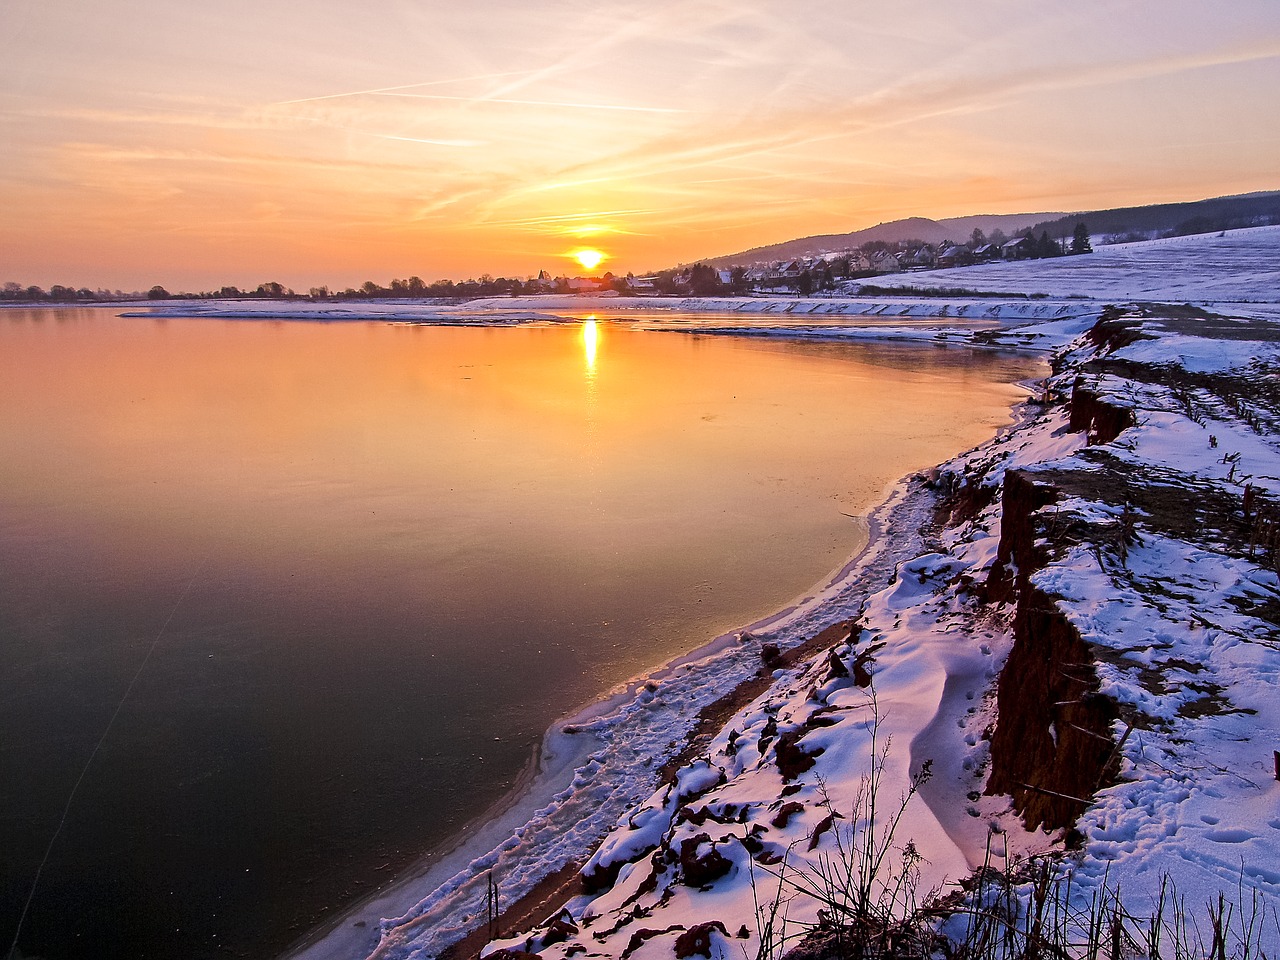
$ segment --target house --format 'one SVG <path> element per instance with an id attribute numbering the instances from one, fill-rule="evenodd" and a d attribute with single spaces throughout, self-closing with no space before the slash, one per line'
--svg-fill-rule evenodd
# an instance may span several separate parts
<path id="1" fill-rule="evenodd" d="M 854 251 L 849 256 L 849 272 L 852 274 L 869 272 L 874 269 L 871 259 L 861 252 Z"/>
<path id="2" fill-rule="evenodd" d="M 1008 241 L 1000 247 L 1000 256 L 1006 260 L 1020 260 L 1034 258 L 1036 251 L 1036 241 L 1030 237 L 1018 237 Z"/>
<path id="3" fill-rule="evenodd" d="M 934 251 L 927 245 L 922 245 L 918 248 L 906 252 L 901 259 L 902 265 L 908 268 L 932 268 L 936 262 Z"/>
<path id="4" fill-rule="evenodd" d="M 897 255 L 885 251 L 872 256 L 872 269 L 880 273 L 894 273 L 901 272 L 903 268 L 899 260 Z"/>
<path id="5" fill-rule="evenodd" d="M 936 258 L 936 265 L 940 268 L 947 268 L 961 266 L 971 262 L 972 256 L 969 250 L 964 246 L 953 244 L 946 244 L 939 251 Z"/>

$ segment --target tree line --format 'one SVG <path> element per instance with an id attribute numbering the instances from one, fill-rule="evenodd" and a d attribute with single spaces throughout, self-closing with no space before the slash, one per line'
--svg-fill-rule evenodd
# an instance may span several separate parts
<path id="1" fill-rule="evenodd" d="M 8 281 L 0 291 L 0 301 L 54 303 L 86 303 L 134 300 L 205 299 L 296 299 L 329 300 L 388 298 L 455 299 L 493 296 L 511 296 L 528 293 L 550 292 L 556 289 L 556 282 L 495 277 L 486 274 L 477 279 L 458 281 L 444 279 L 429 283 L 416 276 L 405 279 L 393 279 L 385 286 L 369 279 L 357 288 L 331 289 L 327 286 L 312 287 L 304 294 L 277 282 L 265 282 L 254 288 L 241 288 L 229 285 L 201 292 L 172 292 L 157 284 L 146 291 L 126 291 L 54 285 L 47 290 L 37 286 Z M 605 274 L 606 280 L 612 282 L 612 274 Z"/>
<path id="2" fill-rule="evenodd" d="M 454 300 L 571 291 L 566 277 L 551 279 L 544 274 L 532 279 L 484 276 L 457 282 L 445 278 L 428 284 L 418 276 L 392 280 L 385 287 L 370 279 L 359 286 L 332 291 L 328 286 L 315 286 L 302 295 L 274 280 L 248 290 L 229 285 L 198 293 L 173 293 L 157 284 L 144 293 L 54 285 L 47 290 L 10 281 L 0 289 L 0 302 L 87 303 L 148 299 L 153 301 L 175 299 L 283 299 L 340 300 L 404 298 Z M 655 271 L 647 280 L 658 295 L 743 295 L 762 287 L 785 285 L 804 295 L 834 288 L 837 281 L 875 275 L 876 271 L 858 270 L 853 261 L 857 252 L 865 256 L 900 251 L 914 242 L 892 244 L 873 240 L 839 257 L 813 265 L 796 277 L 752 282 L 745 267 L 734 267 L 727 278 L 706 263 Z M 1038 239 L 1032 230 L 1021 233 L 1028 241 L 1024 258 L 1052 257 L 1092 252 L 1089 233 L 1084 223 L 1077 223 L 1071 242 L 1053 240 L 1045 230 Z M 1009 239 L 998 229 L 989 237 L 975 229 L 965 247 L 974 252 L 985 245 L 998 246 Z M 625 278 L 606 273 L 598 280 L 600 288 L 625 293 L 634 292 Z M 932 250 L 931 246 L 914 241 L 919 246 Z"/>

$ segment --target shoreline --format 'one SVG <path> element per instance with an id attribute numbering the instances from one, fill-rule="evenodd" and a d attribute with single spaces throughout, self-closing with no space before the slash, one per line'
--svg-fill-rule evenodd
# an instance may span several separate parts
<path id="1" fill-rule="evenodd" d="M 566 776 L 587 761 L 593 745 L 579 730 L 635 702 L 637 693 L 695 665 L 741 646 L 743 637 L 783 626 L 787 618 L 807 611 L 857 573 L 866 574 L 868 556 L 884 544 L 890 517 L 905 498 L 908 485 L 932 469 L 927 468 L 890 482 L 865 516 L 852 518 L 865 524 L 866 539 L 858 550 L 786 605 L 740 628 L 732 629 L 619 684 L 593 700 L 575 707 L 550 726 L 508 792 L 437 848 L 425 852 L 397 877 L 299 938 L 277 955 L 278 960 L 332 960 L 339 957 L 371 957 L 379 955 L 378 922 L 414 905 L 407 899 L 395 899 L 392 911 L 377 911 L 377 904 L 391 906 L 394 896 L 420 883 L 428 896 L 479 860 L 531 818 L 566 785 Z M 529 924 L 544 902 L 550 910 L 558 903 L 555 894 L 569 886 L 608 828 L 576 857 L 550 871 L 499 913 L 502 918 L 515 912 Z M 738 679 L 730 690 L 699 709 L 689 720 L 681 742 L 660 759 L 663 770 L 678 761 L 710 724 L 703 716 L 763 679 L 759 670 Z M 793 664 L 816 638 L 808 637 L 781 650 L 781 666 Z M 437 956 L 460 960 L 456 942 L 442 949 Z M 456 937 L 459 944 L 485 930 L 482 918 L 475 929 Z M 640 793 L 646 794 L 663 778 L 655 776 Z M 564 750 L 571 742 L 578 749 Z M 557 884 L 548 883 L 563 874 Z"/>
<path id="2" fill-rule="evenodd" d="M 788 669 L 830 644 L 848 621 L 834 612 L 850 594 L 862 599 L 891 579 L 898 563 L 909 556 L 934 502 L 927 478 L 937 465 L 917 470 L 886 485 L 881 499 L 862 518 L 868 539 L 838 567 L 780 609 L 741 628 L 727 632 L 628 681 L 562 717 L 548 729 L 521 776 L 504 797 L 464 827 L 444 846 L 424 854 L 402 875 L 312 931 L 277 956 L 282 960 L 328 960 L 381 957 L 396 944 L 379 934 L 385 919 L 392 923 L 386 930 L 416 931 L 437 917 L 431 908 L 412 914 L 447 888 L 467 886 L 458 877 L 467 872 L 474 883 L 495 865 L 486 862 L 503 839 L 543 812 L 542 803 L 566 785 L 566 775 L 589 760 L 594 745 L 584 729 L 636 704 L 648 690 L 672 677 L 711 663 L 730 675 L 730 682 L 685 718 L 682 734 L 654 763 L 655 773 L 637 793 L 647 797 L 688 753 L 707 741 L 739 710 L 773 685 L 775 669 Z M 572 855 L 547 868 L 498 913 L 504 937 L 517 928 L 528 929 L 580 895 L 577 873 L 613 825 L 613 821 Z M 483 913 L 472 917 L 433 954 L 441 960 L 466 960 L 490 941 Z M 765 669 L 759 656 L 756 631 L 783 643 L 780 661 Z M 754 646 L 746 660 L 751 670 L 739 663 L 724 671 L 722 659 Z M 1016 402 L 997 436 L 1015 428 L 1020 419 Z M 394 898 L 418 885 L 426 900 L 410 903 L 412 896 Z M 575 740 L 577 749 L 566 751 L 565 746 Z"/>
<path id="3" fill-rule="evenodd" d="M 440 895 L 443 901 L 457 890 L 476 883 L 497 865 L 491 862 L 511 834 L 517 835 L 564 794 L 569 775 L 591 761 L 594 744 L 589 728 L 643 702 L 644 693 L 677 675 L 723 658 L 766 633 L 768 643 L 787 638 L 774 668 L 788 668 L 832 643 L 831 633 L 845 624 L 835 611 L 839 598 L 854 592 L 861 599 L 891 580 L 898 563 L 911 556 L 924 518 L 934 507 L 929 478 L 939 467 L 933 464 L 889 482 L 861 520 L 866 526 L 866 541 L 840 565 L 783 607 L 741 628 L 731 630 L 622 683 L 592 701 L 580 705 L 550 726 L 511 789 L 439 848 L 426 852 L 398 877 L 311 931 L 277 956 L 281 960 L 338 960 L 342 958 L 379 958 L 396 945 L 386 931 L 416 931 L 438 918 L 434 909 L 422 907 Z M 753 669 L 730 667 L 731 684 L 684 719 L 679 737 L 654 761 L 659 774 L 644 781 L 637 802 L 658 786 L 686 753 L 715 735 L 729 718 L 774 683 L 773 672 L 764 670 L 757 652 L 749 659 Z M 529 929 L 581 893 L 575 877 L 613 825 L 612 819 L 586 844 L 541 870 L 497 916 L 505 937 L 515 928 Z M 466 960 L 489 942 L 484 914 L 472 914 L 433 954 L 441 960 Z M 1017 399 L 1009 407 L 1009 421 L 998 428 L 990 440 L 1016 430 L 1025 417 Z M 1011 383 L 1030 397 L 1039 378 Z M 414 894 L 398 897 L 416 886 L 425 899 L 412 902 Z"/>
<path id="4" fill-rule="evenodd" d="M 921 513 L 931 513 L 937 502 L 931 483 L 941 464 L 912 472 L 889 486 L 883 499 L 867 515 L 868 541 L 827 579 L 823 588 L 807 592 L 810 596 L 759 622 L 766 622 L 797 608 L 801 603 L 812 602 L 856 576 L 858 591 L 868 598 L 874 591 L 867 582 L 884 567 L 871 555 L 877 546 L 888 555 L 892 571 L 883 578 L 887 583 L 920 534 Z M 777 680 L 776 671 L 791 669 L 839 642 L 857 617 L 834 620 L 801 642 L 780 652 L 778 659 L 745 677 L 729 692 L 700 710 L 680 749 L 666 758 L 655 786 L 672 781 L 677 771 L 691 760 L 740 711 L 769 690 Z M 541 880 L 535 887 L 498 912 L 494 922 L 495 936 L 482 924 L 440 951 L 436 960 L 473 960 L 492 939 L 510 939 L 530 933 L 584 894 L 577 873 L 601 844 L 598 839 L 579 861 L 568 863 Z M 1016 433 L 1020 427 L 1034 418 L 1034 412 L 1024 402 L 1035 395 L 1036 379 L 1015 382 L 1028 396 L 1010 407 L 1011 418 L 985 444 Z M 911 521 L 909 532 L 894 542 L 893 521 L 900 516 Z"/>

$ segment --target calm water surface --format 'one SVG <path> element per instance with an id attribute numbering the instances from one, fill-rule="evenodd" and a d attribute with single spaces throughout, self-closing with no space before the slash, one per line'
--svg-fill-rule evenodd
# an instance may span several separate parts
<path id="1" fill-rule="evenodd" d="M 518 774 L 550 721 L 621 681 L 791 600 L 859 548 L 865 527 L 843 515 L 864 512 L 896 477 L 976 444 L 1007 418 L 1014 380 L 1036 372 L 1032 362 L 954 350 L 750 341 L 644 332 L 606 323 L 505 329 L 118 318 L 106 310 L 0 311 L 0 951 L 7 951 L 47 851 L 18 945 L 24 955 L 58 958 L 265 956 L 385 880 L 495 800 Z"/>

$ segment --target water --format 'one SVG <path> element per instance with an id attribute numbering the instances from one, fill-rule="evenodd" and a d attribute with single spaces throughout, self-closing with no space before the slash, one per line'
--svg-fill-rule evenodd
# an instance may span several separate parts
<path id="1" fill-rule="evenodd" d="M 23 954 L 57 958 L 265 956 L 390 877 L 505 792 L 551 720 L 632 675 L 786 603 L 860 547 L 866 528 L 849 518 L 879 499 L 887 482 L 980 441 L 1007 417 L 1012 381 L 1034 372 L 1029 361 L 932 348 L 763 342 L 645 332 L 607 323 L 497 329 L 115 318 L 109 311 L 41 309 L 0 312 L 0 950 L 7 949 L 48 848 L 19 944 Z"/>

